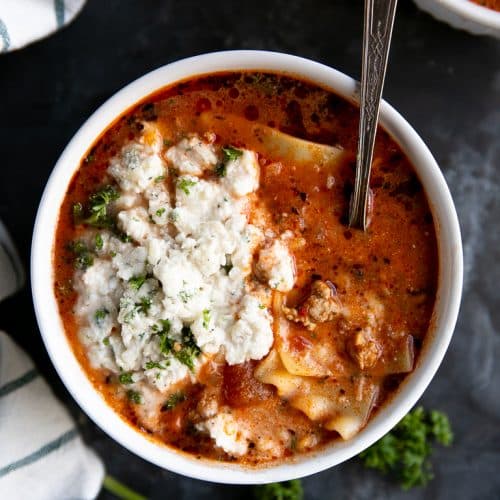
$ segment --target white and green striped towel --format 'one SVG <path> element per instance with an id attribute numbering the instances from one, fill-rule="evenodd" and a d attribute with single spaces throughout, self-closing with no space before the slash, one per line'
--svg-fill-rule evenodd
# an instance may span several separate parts
<path id="1" fill-rule="evenodd" d="M 0 0 L 0 53 L 18 49 L 49 35 L 72 21 L 84 5 L 85 0 Z"/>
<path id="2" fill-rule="evenodd" d="M 99 458 L 83 442 L 79 436 L 74 422 L 67 411 L 55 397 L 28 357 L 5 333 L 0 331 L 0 500 L 49 500 L 92 499 L 98 495 L 104 475 L 104 468 Z M 22 283 L 22 273 L 10 239 L 0 221 L 0 300 L 15 292 Z"/>

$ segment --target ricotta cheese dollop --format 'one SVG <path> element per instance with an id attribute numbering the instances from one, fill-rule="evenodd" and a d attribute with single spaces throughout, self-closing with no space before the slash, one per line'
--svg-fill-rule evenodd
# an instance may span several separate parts
<path id="1" fill-rule="evenodd" d="M 92 266 L 76 272 L 75 285 L 78 295 L 76 314 L 80 324 L 80 335 L 93 366 L 118 374 L 129 390 L 168 394 L 179 381 L 196 381 L 200 367 L 216 354 L 231 365 L 264 358 L 273 344 L 272 316 L 269 311 L 272 290 L 285 291 L 293 287 L 295 276 L 294 262 L 283 237 L 270 242 L 264 228 L 249 223 L 252 195 L 259 187 L 260 168 L 255 152 L 240 149 L 228 159 L 221 149 L 198 135 L 190 135 L 162 152 L 162 137 L 152 125 L 146 123 L 143 136 L 126 144 L 110 163 L 108 172 L 118 187 L 119 198 L 114 202 L 116 231 L 88 229 L 85 237 L 89 243 L 98 236 L 101 242 Z M 246 440 L 228 415 L 218 415 L 202 425 L 227 452 L 237 454 L 245 453 Z M 256 269 L 266 278 L 260 283 L 253 278 L 253 255 L 260 255 Z M 162 398 L 147 397 L 148 405 L 161 405 Z M 224 174 L 217 176 L 217 169 L 225 160 Z M 147 411 L 159 412 L 160 406 Z"/>

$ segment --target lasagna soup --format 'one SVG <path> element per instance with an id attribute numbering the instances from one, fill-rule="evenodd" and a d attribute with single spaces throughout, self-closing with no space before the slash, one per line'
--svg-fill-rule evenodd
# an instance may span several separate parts
<path id="1" fill-rule="evenodd" d="M 253 465 L 267 463 L 310 452 L 336 440 L 348 440 L 360 431 L 414 368 L 429 328 L 436 293 L 437 253 L 435 230 L 426 196 L 411 165 L 396 143 L 381 129 L 378 133 L 371 184 L 371 223 L 366 233 L 348 228 L 345 222 L 354 176 L 359 108 L 329 91 L 285 75 L 251 72 L 206 75 L 165 88 L 135 106 L 111 125 L 93 145 L 71 181 L 60 211 L 54 254 L 54 286 L 65 330 L 77 357 L 92 383 L 117 413 L 146 436 L 194 456 Z"/>

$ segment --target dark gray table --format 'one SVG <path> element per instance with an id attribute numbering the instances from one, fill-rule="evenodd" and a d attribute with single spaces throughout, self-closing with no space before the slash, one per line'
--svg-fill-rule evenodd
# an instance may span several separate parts
<path id="1" fill-rule="evenodd" d="M 439 449 L 434 457 L 435 479 L 428 487 L 407 493 L 352 461 L 304 480 L 306 499 L 491 499 L 500 497 L 500 265 L 500 43 L 492 39 L 472 36 L 452 29 L 421 12 L 409 1 L 401 1 L 395 29 L 389 72 L 384 95 L 415 127 L 434 153 L 447 178 L 458 209 L 463 232 L 466 274 L 463 304 L 458 326 L 446 359 L 422 400 L 424 405 L 441 409 L 449 414 L 457 436 L 452 449 Z M 9 228 L 19 248 L 23 262 L 28 267 L 31 236 L 36 209 L 47 177 L 63 147 L 90 113 L 119 88 L 149 70 L 183 57 L 223 49 L 248 48 L 284 51 L 318 60 L 359 78 L 362 20 L 362 2 L 350 0 L 254 0 L 250 2 L 219 1 L 91 0 L 74 23 L 60 33 L 21 51 L 0 56 L 0 216 Z M 102 456 L 110 473 L 151 498 L 208 499 L 251 498 L 251 488 L 216 485 L 183 478 L 145 462 L 112 441 L 82 414 L 55 374 L 39 337 L 28 288 L 0 305 L 0 327 L 6 329 L 31 354 L 56 391 L 76 417 L 87 442 Z M 113 498 L 103 492 L 101 499 Z"/>

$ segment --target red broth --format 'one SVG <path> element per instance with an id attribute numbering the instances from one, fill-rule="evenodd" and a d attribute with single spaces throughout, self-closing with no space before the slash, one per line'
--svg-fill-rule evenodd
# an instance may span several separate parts
<path id="1" fill-rule="evenodd" d="M 339 433 L 328 426 L 326 417 L 310 418 L 307 395 L 329 390 L 330 399 L 355 401 L 366 406 L 367 418 L 383 405 L 413 369 L 428 333 L 436 295 L 438 265 L 435 227 L 425 192 L 408 158 L 384 130 L 378 130 L 371 183 L 373 202 L 370 226 L 365 233 L 346 227 L 346 215 L 353 184 L 359 110 L 346 100 L 314 84 L 278 74 L 255 72 L 219 73 L 185 81 L 158 91 L 124 114 L 97 139 L 71 181 L 61 207 L 54 250 L 54 288 L 65 330 L 76 356 L 93 384 L 113 409 L 138 430 L 160 442 L 193 455 L 253 465 L 270 462 L 315 450 L 339 438 Z M 274 352 L 283 347 L 292 359 L 300 359 L 324 346 L 314 362 L 323 366 L 323 376 L 301 378 L 300 394 L 288 395 L 278 385 L 266 382 L 269 374 L 262 374 L 265 359 L 229 366 L 220 352 L 201 368 L 195 381 L 177 383 L 172 393 L 177 395 L 152 424 L 142 418 L 138 402 L 126 397 L 127 389 L 114 372 L 90 364 L 75 311 L 78 295 L 75 289 L 75 253 L 68 247 L 89 229 L 85 224 L 75 223 L 74 208 L 111 180 L 107 171 L 111 158 L 118 154 L 124 144 L 141 136 L 145 123 L 154 124 L 164 137 L 164 152 L 188 133 L 216 132 L 215 146 L 228 145 L 257 151 L 260 167 L 260 188 L 252 195 L 254 204 L 270 214 L 265 224 L 279 235 L 289 230 L 302 241 L 292 249 L 296 270 L 294 289 L 279 296 L 282 306 L 269 308 L 274 317 Z M 249 437 L 248 450 L 242 457 L 223 451 L 207 434 L 199 431 L 200 407 L 214 401 L 228 409 L 235 419 L 243 419 L 254 436 L 269 428 L 280 437 L 275 451 L 263 453 Z M 261 124 L 300 138 L 343 148 L 342 160 L 327 169 L 312 165 L 301 166 L 264 154 L 254 124 Z M 335 302 L 350 311 L 349 316 L 339 313 L 307 329 L 302 316 L 312 314 L 308 300 L 315 282 L 326 283 Z M 372 313 L 377 341 L 366 337 L 365 316 Z M 296 311 L 299 321 L 286 320 L 280 307 Z M 253 222 L 255 215 L 250 211 L 249 220 Z"/>

